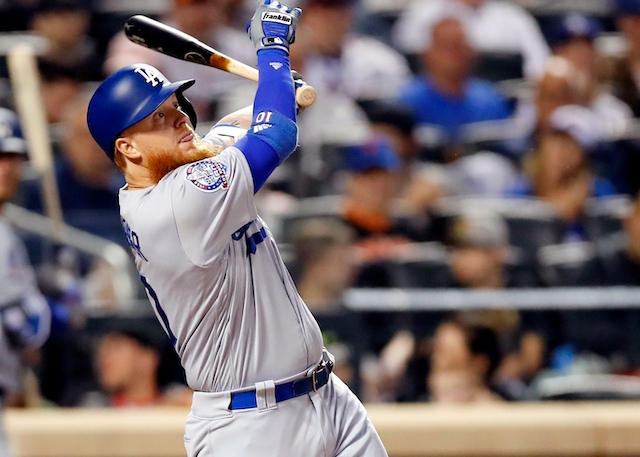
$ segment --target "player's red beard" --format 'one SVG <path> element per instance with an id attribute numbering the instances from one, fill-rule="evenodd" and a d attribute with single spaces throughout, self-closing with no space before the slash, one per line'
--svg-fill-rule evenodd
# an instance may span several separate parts
<path id="1" fill-rule="evenodd" d="M 194 145 L 195 147 L 184 153 L 178 149 L 167 150 L 158 148 L 150 149 L 147 153 L 148 168 L 151 178 L 156 184 L 167 174 L 177 168 L 185 164 L 194 162 L 217 155 L 221 152 L 220 148 L 212 145 L 200 139 L 194 139 Z"/>

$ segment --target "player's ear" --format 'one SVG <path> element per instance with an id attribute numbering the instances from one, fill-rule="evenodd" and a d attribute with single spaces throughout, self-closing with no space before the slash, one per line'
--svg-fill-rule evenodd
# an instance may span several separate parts
<path id="1" fill-rule="evenodd" d="M 133 144 L 131 140 L 124 137 L 118 137 L 115 142 L 115 149 L 121 153 L 125 157 L 131 160 L 134 160 L 140 157 L 140 153 L 137 149 Z"/>

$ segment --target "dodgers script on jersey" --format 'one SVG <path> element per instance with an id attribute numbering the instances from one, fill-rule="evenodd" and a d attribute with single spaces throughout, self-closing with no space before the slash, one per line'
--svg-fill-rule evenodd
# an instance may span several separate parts
<path id="1" fill-rule="evenodd" d="M 142 280 L 157 315 L 182 361 L 189 386 L 197 391 L 218 392 L 239 389 L 261 381 L 283 379 L 316 366 L 322 357 L 322 335 L 314 318 L 298 294 L 269 229 L 258 216 L 253 200 L 254 189 L 251 172 L 242 151 L 229 146 L 218 156 L 182 166 L 168 174 L 156 185 L 142 190 L 121 190 L 119 196 L 123 226 Z"/>

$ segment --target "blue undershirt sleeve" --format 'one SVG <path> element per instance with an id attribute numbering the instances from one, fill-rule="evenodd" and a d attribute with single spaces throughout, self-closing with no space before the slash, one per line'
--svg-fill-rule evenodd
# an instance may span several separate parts
<path id="1" fill-rule="evenodd" d="M 245 137 L 239 140 L 235 146 L 242 151 L 246 158 L 252 173 L 254 185 L 254 193 L 258 191 L 278 165 L 284 161 L 295 149 L 297 145 L 297 137 L 295 91 L 293 80 L 291 74 L 288 55 L 282 50 L 269 49 L 258 52 L 258 68 L 260 75 L 253 108 L 253 122 Z"/>

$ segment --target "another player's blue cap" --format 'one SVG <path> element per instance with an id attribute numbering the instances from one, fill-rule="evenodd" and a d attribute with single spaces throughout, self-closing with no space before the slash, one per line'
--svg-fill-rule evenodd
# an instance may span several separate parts
<path id="1" fill-rule="evenodd" d="M 640 15 L 640 0 L 616 0 L 616 13 L 619 15 Z"/>
<path id="2" fill-rule="evenodd" d="M 0 153 L 4 154 L 8 153 L 26 155 L 27 153 L 27 144 L 23 137 L 18 117 L 14 112 L 8 109 L 0 107 Z"/>
<path id="3" fill-rule="evenodd" d="M 587 15 L 579 13 L 572 13 L 558 19 L 558 20 L 551 24 L 546 34 L 547 41 L 551 47 L 558 46 L 573 38 L 581 37 L 593 41 L 602 31 L 602 26 L 600 22 L 597 18 Z"/>
<path id="4" fill-rule="evenodd" d="M 380 138 L 374 138 L 362 144 L 345 147 L 346 169 L 352 172 L 364 172 L 372 169 L 397 170 L 400 166 L 400 161 L 397 155 L 392 148 L 389 142 Z"/>

